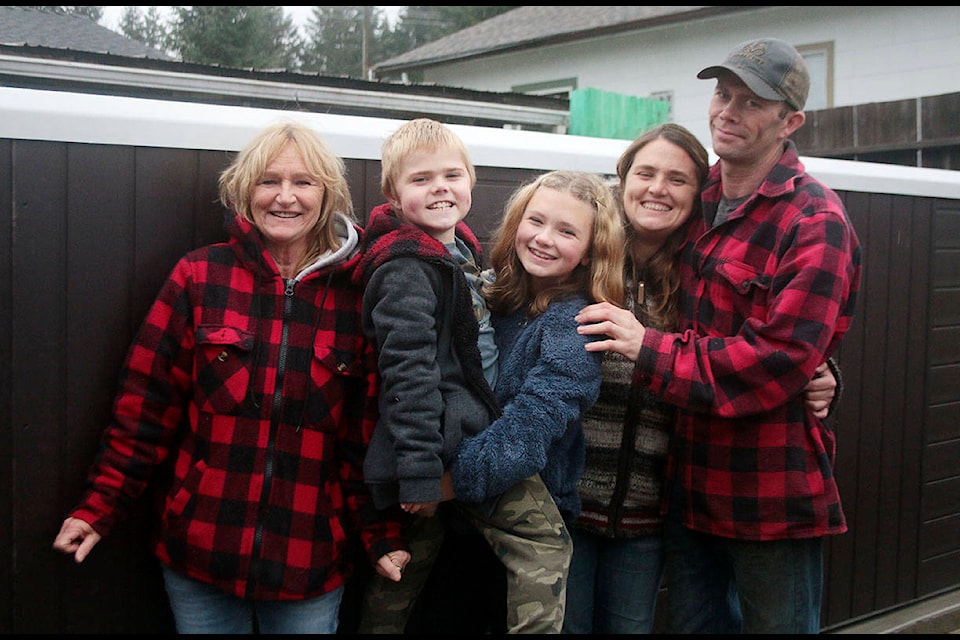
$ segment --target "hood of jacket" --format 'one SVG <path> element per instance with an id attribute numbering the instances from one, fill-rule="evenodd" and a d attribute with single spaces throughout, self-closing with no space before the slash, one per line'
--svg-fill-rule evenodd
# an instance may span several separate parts
<path id="1" fill-rule="evenodd" d="M 228 235 L 238 258 L 250 272 L 258 273 L 264 270 L 273 275 L 280 275 L 275 262 L 269 254 L 261 235 L 254 225 L 241 217 L 236 212 L 228 211 L 224 218 L 224 228 Z M 359 257 L 360 233 L 357 226 L 343 214 L 335 213 L 334 225 L 339 241 L 339 246 L 322 254 L 313 262 L 296 275 L 294 279 L 298 281 L 310 273 L 332 266 L 355 266 L 348 263 Z"/>
<path id="2" fill-rule="evenodd" d="M 374 208 L 364 229 L 360 244 L 361 257 L 354 275 L 354 282 L 364 286 L 377 267 L 394 258 L 404 256 L 415 256 L 430 260 L 451 260 L 450 255 L 443 243 L 430 236 L 417 226 L 403 222 L 395 213 L 390 203 L 384 203 Z M 473 254 L 478 266 L 481 259 L 481 247 L 473 232 L 461 221 L 456 228 L 456 236 L 462 240 Z"/>

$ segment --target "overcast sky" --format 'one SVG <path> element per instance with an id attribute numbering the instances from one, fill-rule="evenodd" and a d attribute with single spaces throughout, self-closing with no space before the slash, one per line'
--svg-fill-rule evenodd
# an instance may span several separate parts
<path id="1" fill-rule="evenodd" d="M 305 26 L 312 13 L 313 6 L 282 6 L 285 15 L 290 16 L 298 26 Z M 114 30 L 119 30 L 119 22 L 125 6 L 105 6 L 103 9 L 103 17 L 100 23 Z M 402 6 L 381 6 L 380 8 L 384 10 L 391 25 L 393 25 Z M 170 10 L 173 7 L 167 6 L 159 6 L 162 12 Z M 140 6 L 141 11 L 145 13 L 149 8 L 149 6 Z"/>

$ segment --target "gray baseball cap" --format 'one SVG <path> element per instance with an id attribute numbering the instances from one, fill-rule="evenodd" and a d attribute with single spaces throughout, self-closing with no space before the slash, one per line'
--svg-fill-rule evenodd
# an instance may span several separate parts
<path id="1" fill-rule="evenodd" d="M 724 70 L 731 72 L 741 79 L 751 91 L 760 97 L 769 100 L 784 101 L 792 108 L 799 111 L 803 109 L 809 92 L 810 80 L 806 65 L 802 57 L 793 46 L 781 40 L 772 38 L 762 38 L 741 43 L 730 52 L 722 64 L 708 67 L 699 72 L 697 77 L 701 79 L 715 78 Z"/>

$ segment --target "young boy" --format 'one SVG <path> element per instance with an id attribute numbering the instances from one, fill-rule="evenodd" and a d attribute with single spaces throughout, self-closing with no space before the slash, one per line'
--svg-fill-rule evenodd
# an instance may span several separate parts
<path id="1" fill-rule="evenodd" d="M 401 126 L 383 144 L 381 189 L 388 202 L 373 209 L 364 233 L 362 260 L 355 277 L 364 285 L 363 328 L 376 347 L 381 378 L 380 414 L 366 458 L 364 473 L 377 509 L 400 508 L 406 512 L 405 532 L 412 556 L 399 583 L 375 574 L 367 588 L 360 617 L 358 633 L 403 633 L 412 608 L 428 577 L 443 541 L 444 525 L 437 511 L 441 501 L 453 493 L 443 479 L 461 440 L 485 429 L 501 412 L 492 390 L 497 377 L 497 355 L 490 315 L 480 292 L 480 245 L 463 220 L 470 211 L 475 172 L 464 144 L 448 127 L 430 119 L 415 119 Z M 457 511 L 481 532 L 507 569 L 507 628 L 509 632 L 560 633 L 564 612 L 566 577 L 572 550 L 569 534 L 558 510 L 538 474 L 512 486 L 500 499 L 479 505 L 448 502 L 441 509 Z M 463 570 L 470 571 L 468 558 Z"/>

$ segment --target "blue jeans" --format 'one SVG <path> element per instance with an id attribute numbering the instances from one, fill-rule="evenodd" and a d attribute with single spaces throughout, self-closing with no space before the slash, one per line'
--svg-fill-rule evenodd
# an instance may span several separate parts
<path id="1" fill-rule="evenodd" d="M 251 634 L 256 631 L 262 634 L 333 634 L 337 631 L 340 604 L 344 589 L 342 587 L 316 598 L 294 601 L 248 601 L 226 593 L 215 587 L 184 576 L 164 566 L 163 575 L 178 634 Z"/>
<path id="2" fill-rule="evenodd" d="M 570 527 L 574 548 L 567 584 L 567 600 L 563 632 L 577 634 L 648 634 L 652 632 L 657 594 L 660 587 L 663 565 L 662 538 L 658 535 L 649 535 L 634 539 L 611 539 Z"/>
<path id="3" fill-rule="evenodd" d="M 692 531 L 675 520 L 667 518 L 664 534 L 667 594 L 670 631 L 677 634 L 708 633 L 819 634 L 823 575 L 822 538 L 791 539 L 770 541 L 748 541 L 725 538 Z"/>

